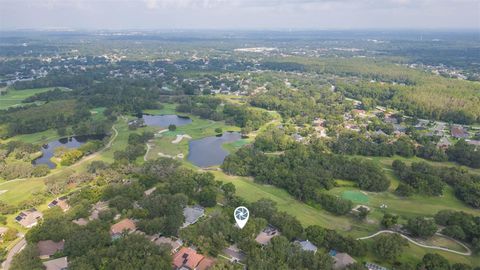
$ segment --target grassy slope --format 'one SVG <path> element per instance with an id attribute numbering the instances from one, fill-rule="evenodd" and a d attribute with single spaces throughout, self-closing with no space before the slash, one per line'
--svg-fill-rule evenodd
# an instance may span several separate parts
<path id="1" fill-rule="evenodd" d="M 38 93 L 40 93 L 48 91 L 53 89 L 55 88 L 37 88 L 33 89 L 29 89 L 21 90 L 9 89 L 8 93 L 5 95 L 0 96 L 0 110 L 8 108 L 8 107 L 22 105 L 26 104 L 27 103 L 22 103 L 23 100 Z"/>

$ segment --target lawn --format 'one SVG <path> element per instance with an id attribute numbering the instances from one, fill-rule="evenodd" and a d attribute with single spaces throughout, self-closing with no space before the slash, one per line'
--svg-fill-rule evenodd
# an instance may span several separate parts
<path id="1" fill-rule="evenodd" d="M 0 183 L 0 190 L 5 191 L 0 196 L 0 200 L 10 205 L 15 205 L 19 203 L 32 197 L 33 193 L 41 191 L 44 189 L 44 184 L 43 180 L 32 178 L 33 179 L 19 180 L 13 180 Z"/>
<path id="2" fill-rule="evenodd" d="M 9 89 L 8 93 L 5 95 L 0 96 L 0 110 L 5 109 L 9 107 L 28 104 L 26 103 L 22 103 L 23 100 L 38 93 L 46 92 L 55 89 L 52 87 L 48 88 L 38 88 L 21 90 Z"/>
<path id="3" fill-rule="evenodd" d="M 254 183 L 251 179 L 246 177 L 230 176 L 218 171 L 212 171 L 216 178 L 216 180 L 232 183 L 235 185 L 237 194 L 249 202 L 254 202 L 262 198 L 266 198 L 276 202 L 279 210 L 284 211 L 298 218 L 301 223 L 305 226 L 314 225 L 320 225 L 327 228 L 336 229 L 347 231 L 351 229 L 349 217 L 338 217 L 328 214 L 326 211 L 310 206 L 295 199 L 285 191 L 279 188 L 272 186 Z"/>

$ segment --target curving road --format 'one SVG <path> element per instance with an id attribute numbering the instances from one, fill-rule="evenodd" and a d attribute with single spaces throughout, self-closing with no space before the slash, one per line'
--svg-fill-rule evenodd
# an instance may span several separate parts
<path id="1" fill-rule="evenodd" d="M 15 255 L 23 249 L 26 245 L 27 244 L 25 238 L 22 236 L 21 240 L 10 249 L 7 255 L 6 259 L 2 264 L 2 269 L 7 270 L 9 269 L 12 260 Z M 78 166 L 79 165 L 86 161 L 90 160 L 96 157 L 101 153 L 109 149 L 118 135 L 118 131 L 113 124 L 112 129 L 114 131 L 114 135 L 111 139 L 103 149 L 93 154 L 86 157 L 85 157 L 70 167 Z M 5 183 L 0 183 L 0 186 L 6 183 L 10 183 L 14 181 L 20 181 L 30 179 L 32 178 L 24 178 L 22 179 L 17 179 L 4 182 Z M 60 172 L 61 170 L 55 172 L 43 177 L 38 177 L 41 178 L 45 178 Z"/>
<path id="2" fill-rule="evenodd" d="M 442 247 L 426 245 L 415 241 L 407 236 L 397 232 L 389 230 L 382 230 L 369 236 L 358 238 L 355 240 L 362 240 L 369 239 L 381 234 L 386 233 L 390 233 L 390 234 L 394 233 L 398 234 L 405 239 L 414 244 L 421 247 L 432 249 L 440 250 L 466 256 L 471 256 L 472 253 L 469 247 L 468 247 L 462 243 L 454 239 L 448 237 L 450 240 L 454 241 L 458 244 L 460 245 L 468 251 L 466 252 L 462 252 Z M 437 233 L 435 234 L 445 237 L 444 235 Z"/>
<path id="3" fill-rule="evenodd" d="M 20 241 L 11 248 L 8 253 L 6 259 L 2 264 L 2 269 L 7 270 L 8 270 L 12 261 L 14 256 L 23 249 L 26 245 L 27 244 L 25 239 L 22 237 Z"/>

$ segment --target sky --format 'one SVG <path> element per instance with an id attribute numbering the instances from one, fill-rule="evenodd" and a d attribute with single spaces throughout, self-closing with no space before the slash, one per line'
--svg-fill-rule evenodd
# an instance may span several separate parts
<path id="1" fill-rule="evenodd" d="M 153 29 L 241 29 L 249 30 L 286 29 L 318 30 L 331 29 L 471 29 L 480 30 L 480 0 L 0 0 L 0 30 L 29 29 Z"/>

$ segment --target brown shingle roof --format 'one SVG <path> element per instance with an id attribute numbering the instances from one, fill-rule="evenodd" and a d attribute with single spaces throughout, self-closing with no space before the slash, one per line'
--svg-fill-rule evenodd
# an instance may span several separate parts
<path id="1" fill-rule="evenodd" d="M 134 231 L 136 230 L 136 226 L 133 220 L 129 219 L 125 219 L 121 221 L 111 226 L 111 227 L 110 231 L 112 235 L 121 233 L 124 231 Z"/>
<path id="2" fill-rule="evenodd" d="M 47 240 L 43 241 L 39 241 L 37 244 L 38 251 L 40 257 L 49 257 L 55 254 L 55 253 L 64 249 L 64 242 L 63 240 L 59 242 L 55 242 L 51 240 Z"/>

